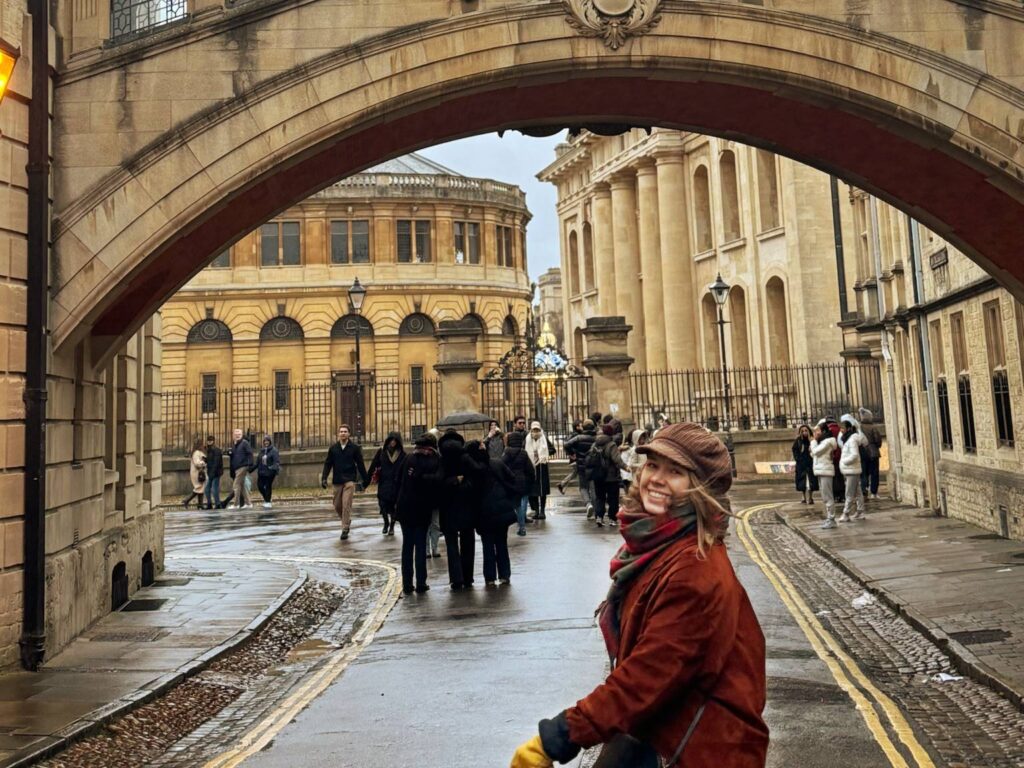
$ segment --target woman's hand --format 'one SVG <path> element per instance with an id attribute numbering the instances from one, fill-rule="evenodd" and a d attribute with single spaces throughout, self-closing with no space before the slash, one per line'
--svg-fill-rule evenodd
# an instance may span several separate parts
<path id="1" fill-rule="evenodd" d="M 544 751 L 540 736 L 536 735 L 531 739 L 518 747 L 511 761 L 510 768 L 552 768 L 554 764 L 552 760 Z"/>

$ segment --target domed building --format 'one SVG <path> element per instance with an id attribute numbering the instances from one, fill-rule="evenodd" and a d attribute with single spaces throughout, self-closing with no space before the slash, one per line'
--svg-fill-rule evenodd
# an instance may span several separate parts
<path id="1" fill-rule="evenodd" d="M 202 432 L 226 436 L 232 426 L 274 433 L 285 446 L 316 445 L 342 421 L 362 420 L 358 430 L 371 440 L 394 428 L 409 434 L 432 424 L 430 410 L 437 395 L 434 365 L 439 361 L 435 331 L 442 320 L 461 320 L 479 327 L 478 358 L 486 372 L 512 347 L 525 324 L 531 295 L 525 247 L 526 226 L 531 218 L 522 189 L 499 181 L 466 177 L 414 153 L 379 165 L 334 184 L 289 209 L 230 246 L 163 306 L 164 441 L 172 451 Z M 357 278 L 367 291 L 359 314 L 354 313 L 347 293 Z M 357 323 L 359 328 L 359 380 L 357 385 Z"/>

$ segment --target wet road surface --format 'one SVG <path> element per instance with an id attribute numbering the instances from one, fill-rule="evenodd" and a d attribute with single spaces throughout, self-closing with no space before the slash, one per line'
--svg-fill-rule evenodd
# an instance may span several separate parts
<path id="1" fill-rule="evenodd" d="M 432 591 L 400 600 L 372 641 L 338 679 L 291 722 L 264 751 L 244 763 L 255 768 L 407 766 L 506 766 L 515 747 L 535 733 L 537 719 L 552 716 L 590 691 L 603 677 L 606 659 L 599 631 L 593 625 L 593 611 L 606 592 L 608 562 L 621 540 L 614 528 L 596 529 L 576 507 L 556 498 L 546 523 L 531 527 L 528 537 L 511 536 L 512 585 L 486 589 L 479 574 L 474 590 L 453 593 L 447 588 L 446 559 L 430 560 Z M 769 700 L 765 715 L 773 734 L 768 765 L 814 768 L 847 764 L 865 768 L 890 765 L 849 696 L 840 688 L 777 593 L 734 535 L 729 543 L 732 559 L 756 609 L 768 643 Z M 168 554 L 354 557 L 397 563 L 401 536 L 383 537 L 373 500 L 359 500 L 350 540 L 338 542 L 338 523 L 327 503 L 262 510 L 167 513 Z"/>

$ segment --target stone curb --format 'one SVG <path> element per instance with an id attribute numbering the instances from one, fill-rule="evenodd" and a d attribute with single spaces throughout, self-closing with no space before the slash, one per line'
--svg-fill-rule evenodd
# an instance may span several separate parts
<path id="1" fill-rule="evenodd" d="M 962 644 L 953 639 L 934 622 L 922 614 L 906 601 L 887 588 L 876 584 L 868 576 L 846 559 L 828 548 L 812 535 L 790 520 L 782 510 L 774 510 L 775 517 L 796 533 L 815 551 L 827 559 L 900 616 L 948 656 L 959 673 L 991 689 L 1008 700 L 1019 710 L 1024 712 L 1024 692 L 1016 688 L 996 671 L 984 663 Z"/>
<path id="2" fill-rule="evenodd" d="M 175 670 L 151 681 L 143 687 L 91 712 L 51 735 L 43 739 L 42 743 L 20 750 L 10 757 L 0 762 L 0 768 L 22 768 L 46 759 L 69 747 L 72 743 L 92 735 L 110 722 L 159 697 L 182 682 L 202 671 L 218 659 L 248 642 L 255 633 L 263 627 L 308 580 L 307 571 L 300 569 L 299 574 L 287 589 L 245 627 L 223 642 Z"/>

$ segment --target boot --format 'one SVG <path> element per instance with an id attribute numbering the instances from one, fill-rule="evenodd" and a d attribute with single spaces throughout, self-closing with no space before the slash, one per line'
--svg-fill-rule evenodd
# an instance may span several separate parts
<path id="1" fill-rule="evenodd" d="M 387 534 L 390 536 L 394 536 L 395 527 L 395 523 L 393 519 L 388 528 Z"/>
<path id="2" fill-rule="evenodd" d="M 384 514 L 383 519 L 383 524 L 382 535 L 388 535 L 390 527 L 389 524 L 388 516 Z"/>

